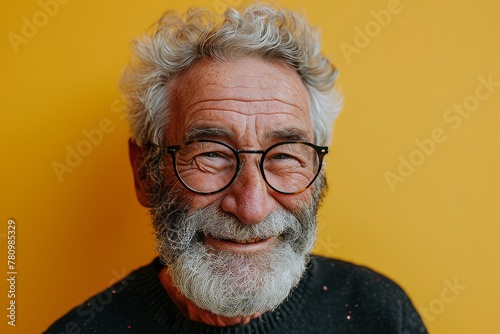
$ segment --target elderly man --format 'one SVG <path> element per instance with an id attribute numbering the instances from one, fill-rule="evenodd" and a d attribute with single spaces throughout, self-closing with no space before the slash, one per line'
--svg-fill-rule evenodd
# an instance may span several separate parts
<path id="1" fill-rule="evenodd" d="M 48 333 L 407 333 L 426 333 L 426 329 L 406 294 L 393 282 L 369 269 L 337 260 L 309 255 L 316 235 L 316 213 L 326 186 L 322 160 L 328 152 L 331 124 L 340 108 L 341 98 L 333 89 L 337 70 L 321 55 L 318 37 L 300 15 L 262 5 L 253 5 L 239 11 L 229 8 L 221 20 L 215 20 L 204 10 L 189 11 L 185 19 L 169 14 L 162 17 L 153 32 L 133 44 L 134 57 L 123 75 L 121 89 L 128 102 L 132 135 L 129 146 L 137 196 L 141 204 L 150 208 L 157 239 L 158 259 L 71 311 L 49 329 Z"/>

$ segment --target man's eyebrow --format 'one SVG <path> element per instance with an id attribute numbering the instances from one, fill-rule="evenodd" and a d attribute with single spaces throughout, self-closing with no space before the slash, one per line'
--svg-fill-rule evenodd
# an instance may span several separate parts
<path id="1" fill-rule="evenodd" d="M 198 127 L 194 127 L 187 130 L 184 137 L 184 141 L 189 141 L 205 139 L 218 138 L 224 137 L 229 139 L 234 138 L 234 134 L 231 130 L 225 129 L 212 127 L 202 128 Z"/>
<path id="2" fill-rule="evenodd" d="M 285 140 L 304 141 L 308 142 L 312 140 L 309 136 L 307 131 L 294 127 L 291 128 L 277 129 L 265 134 L 266 139 L 277 140 Z"/>
<path id="3" fill-rule="evenodd" d="M 213 127 L 194 127 L 187 130 L 184 137 L 184 141 L 191 141 L 195 140 L 221 138 L 232 140 L 236 137 L 232 130 Z M 309 142 L 313 139 L 309 137 L 308 132 L 302 129 L 294 127 L 289 127 L 291 128 L 276 129 L 266 133 L 264 138 L 273 141 L 302 141 Z"/>

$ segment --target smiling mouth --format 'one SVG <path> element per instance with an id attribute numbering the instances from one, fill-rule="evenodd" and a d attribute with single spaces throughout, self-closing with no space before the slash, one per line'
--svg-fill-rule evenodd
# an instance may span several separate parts
<path id="1" fill-rule="evenodd" d="M 251 244 L 256 243 L 267 240 L 269 238 L 263 238 L 257 237 L 249 239 L 236 239 L 228 238 L 218 237 L 208 234 L 204 236 L 207 237 L 212 238 L 218 241 L 234 243 L 239 244 Z"/>
<path id="2" fill-rule="evenodd" d="M 240 244 L 249 244 L 259 242 L 266 239 L 263 239 L 258 237 L 256 238 L 251 239 L 237 240 L 231 239 L 227 240 L 223 239 L 222 240 L 230 242 L 232 242 Z"/>
<path id="3" fill-rule="evenodd" d="M 227 250 L 235 252 L 250 252 L 268 249 L 276 238 L 277 237 L 271 237 L 265 238 L 257 237 L 245 239 L 237 239 L 220 237 L 216 237 L 209 234 L 205 234 L 202 238 L 202 242 L 212 247 L 217 250 Z"/>

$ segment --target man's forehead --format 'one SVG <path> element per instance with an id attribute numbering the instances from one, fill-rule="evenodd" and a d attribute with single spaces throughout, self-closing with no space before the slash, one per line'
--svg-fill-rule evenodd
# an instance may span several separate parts
<path id="1" fill-rule="evenodd" d="M 302 140 L 311 137 L 305 133 L 311 133 L 309 106 L 307 91 L 299 76 L 293 68 L 287 66 L 274 64 L 254 59 L 245 59 L 238 61 L 219 62 L 211 61 L 200 61 L 175 81 L 171 98 L 176 140 L 197 139 L 201 137 L 241 137 L 241 130 L 238 134 L 238 123 L 255 122 L 247 127 L 258 127 L 258 135 L 269 139 L 278 137 Z"/>

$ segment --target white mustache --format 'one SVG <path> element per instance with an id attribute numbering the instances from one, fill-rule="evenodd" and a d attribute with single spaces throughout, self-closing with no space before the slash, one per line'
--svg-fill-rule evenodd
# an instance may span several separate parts
<path id="1" fill-rule="evenodd" d="M 281 237 L 288 241 L 292 241 L 298 238 L 302 229 L 299 222 L 294 216 L 284 214 L 284 209 L 277 209 L 270 213 L 261 223 L 253 225 L 248 225 L 241 222 L 235 217 L 218 211 L 212 208 L 208 208 L 208 212 L 204 210 L 200 211 L 199 215 L 201 219 L 197 219 L 196 231 L 201 233 L 218 239 L 229 240 L 243 240 L 266 239 L 274 237 Z"/>

